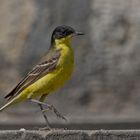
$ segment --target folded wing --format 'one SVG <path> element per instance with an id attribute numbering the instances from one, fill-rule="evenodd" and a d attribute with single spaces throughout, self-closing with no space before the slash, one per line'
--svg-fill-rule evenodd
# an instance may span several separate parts
<path id="1" fill-rule="evenodd" d="M 60 51 L 58 50 L 54 50 L 56 51 L 49 52 L 47 58 L 48 56 L 48 58 L 34 67 L 25 77 L 25 78 L 20 81 L 17 85 L 10 93 L 5 96 L 5 98 L 7 98 L 9 100 L 16 96 L 26 88 L 35 82 L 39 79 L 43 77 L 45 75 L 49 73 L 55 69 L 57 65 L 57 63 L 59 59 L 60 55 Z"/>

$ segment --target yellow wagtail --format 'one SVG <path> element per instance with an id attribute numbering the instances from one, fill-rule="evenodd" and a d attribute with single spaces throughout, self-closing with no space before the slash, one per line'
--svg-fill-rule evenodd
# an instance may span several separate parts
<path id="1" fill-rule="evenodd" d="M 49 126 L 48 120 L 43 108 L 43 106 L 45 106 L 49 109 L 53 110 L 56 114 L 57 116 L 62 118 L 65 119 L 54 107 L 45 103 L 44 102 L 46 96 L 60 87 L 64 84 L 66 80 L 68 80 L 73 70 L 74 62 L 74 55 L 72 47 L 71 49 L 71 44 L 70 42 L 72 37 L 75 36 L 79 35 L 83 35 L 83 33 L 75 31 L 74 29 L 68 26 L 59 26 L 57 27 L 56 27 L 52 34 L 50 47 L 48 51 L 40 63 L 33 68 L 25 77 L 25 78 L 20 81 L 17 85 L 9 94 L 4 97 L 8 99 L 8 101 L 5 105 L 0 108 L 0 112 L 1 111 L 10 106 L 18 103 L 25 100 L 30 100 L 33 102 L 37 103 L 42 111 L 44 117 L 46 121 L 48 126 Z M 40 97 L 40 99 L 36 101 L 36 97 Z"/>

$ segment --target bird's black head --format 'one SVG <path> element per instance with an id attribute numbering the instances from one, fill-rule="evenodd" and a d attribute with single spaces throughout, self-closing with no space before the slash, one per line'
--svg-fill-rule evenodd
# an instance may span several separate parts
<path id="1" fill-rule="evenodd" d="M 71 35 L 82 35 L 84 34 L 80 32 L 76 32 L 73 28 L 69 26 L 66 26 L 62 25 L 64 26 L 59 26 L 55 28 L 52 34 L 51 42 L 52 44 L 55 40 L 56 39 L 61 39 Z"/>

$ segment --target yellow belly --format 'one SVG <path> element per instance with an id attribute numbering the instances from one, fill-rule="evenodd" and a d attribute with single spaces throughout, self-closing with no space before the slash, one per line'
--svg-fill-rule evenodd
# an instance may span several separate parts
<path id="1" fill-rule="evenodd" d="M 56 90 L 60 87 L 68 80 L 72 73 L 73 68 L 73 64 L 71 64 L 71 67 L 63 67 L 53 71 L 42 78 L 27 88 L 27 90 L 31 93 L 33 98 L 40 95 L 44 94 L 48 94 Z"/>
<path id="2" fill-rule="evenodd" d="M 64 48 L 67 50 L 63 50 L 62 54 L 61 52 L 61 57 L 59 59 L 58 63 L 56 67 L 56 69 L 49 73 L 45 76 L 37 81 L 33 84 L 28 87 L 24 92 L 22 95 L 26 98 L 28 97 L 26 96 L 30 96 L 32 98 L 36 98 L 34 97 L 40 96 L 44 94 L 48 94 L 56 90 L 60 87 L 68 80 L 72 73 L 74 64 L 74 59 L 73 52 L 71 48 Z"/>

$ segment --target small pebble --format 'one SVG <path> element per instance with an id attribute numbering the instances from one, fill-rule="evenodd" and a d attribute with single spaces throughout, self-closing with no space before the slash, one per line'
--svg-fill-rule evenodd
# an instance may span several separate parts
<path id="1" fill-rule="evenodd" d="M 25 131 L 25 129 L 23 128 L 21 128 L 20 131 Z"/>

